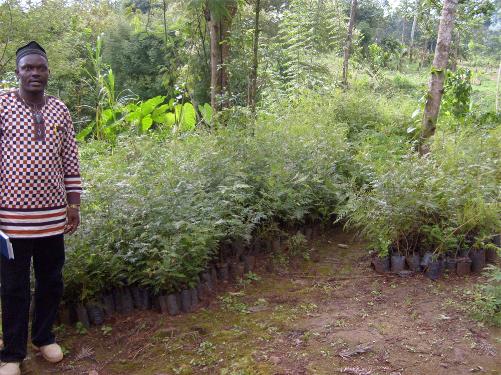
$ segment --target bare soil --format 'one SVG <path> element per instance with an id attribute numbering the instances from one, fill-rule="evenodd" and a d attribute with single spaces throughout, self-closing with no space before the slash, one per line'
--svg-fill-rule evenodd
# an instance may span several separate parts
<path id="1" fill-rule="evenodd" d="M 397 374 L 422 375 L 501 374 L 501 331 L 487 328 L 468 317 L 469 298 L 464 293 L 482 279 L 478 275 L 462 278 L 447 276 L 434 283 L 421 275 L 402 277 L 395 275 L 377 275 L 372 271 L 364 244 L 338 228 L 310 243 L 311 260 L 295 260 L 286 267 L 266 255 L 259 259 L 256 277 L 248 277 L 244 282 L 222 285 L 216 293 L 193 313 L 172 317 L 151 311 L 141 312 L 117 318 L 84 334 L 76 332 L 74 327 L 57 326 L 59 339 L 67 352 L 65 360 L 56 366 L 48 365 L 32 353 L 23 366 L 25 374 L 69 374 L 114 375 L 233 374 L 237 375 L 272 374 L 351 374 L 356 375 Z"/>

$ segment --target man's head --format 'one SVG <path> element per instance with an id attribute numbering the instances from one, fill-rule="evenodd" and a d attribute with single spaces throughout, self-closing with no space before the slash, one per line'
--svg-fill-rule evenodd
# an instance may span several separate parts
<path id="1" fill-rule="evenodd" d="M 16 75 L 19 81 L 20 87 L 23 91 L 35 94 L 38 93 L 43 92 L 48 82 L 49 73 L 48 60 L 44 49 L 36 42 L 33 41 L 21 47 L 16 52 Z"/>

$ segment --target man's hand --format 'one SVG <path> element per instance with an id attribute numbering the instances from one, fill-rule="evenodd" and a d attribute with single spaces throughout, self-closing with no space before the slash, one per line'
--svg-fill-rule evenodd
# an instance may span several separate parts
<path id="1" fill-rule="evenodd" d="M 67 209 L 67 221 L 64 229 L 64 233 L 67 234 L 73 234 L 77 229 L 80 223 L 80 213 L 79 208 L 73 208 L 68 206 Z"/>

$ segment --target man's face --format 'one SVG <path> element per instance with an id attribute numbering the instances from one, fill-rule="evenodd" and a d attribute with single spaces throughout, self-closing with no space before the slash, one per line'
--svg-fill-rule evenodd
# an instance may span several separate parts
<path id="1" fill-rule="evenodd" d="M 20 82 L 20 86 L 25 92 L 36 93 L 43 92 L 48 82 L 49 73 L 48 62 L 43 56 L 37 54 L 25 55 L 20 59 L 16 69 L 16 75 Z"/>

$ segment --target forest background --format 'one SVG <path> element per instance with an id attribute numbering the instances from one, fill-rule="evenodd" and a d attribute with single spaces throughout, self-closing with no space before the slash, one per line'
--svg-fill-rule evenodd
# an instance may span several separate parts
<path id="1" fill-rule="evenodd" d="M 420 139 L 422 119 L 440 19 L 442 3 L 430 0 L 403 1 L 393 5 L 373 0 L 316 0 L 64 1 L 56 0 L 19 2 L 7 0 L 0 3 L 0 74 L 3 89 L 15 87 L 15 49 L 34 38 L 47 49 L 52 73 L 48 92 L 61 97 L 71 110 L 80 143 L 85 187 L 82 230 L 69 241 L 65 299 L 67 303 L 90 303 L 115 287 L 136 286 L 155 294 L 169 293 L 196 286 L 202 273 L 235 240 L 250 245 L 303 224 L 340 220 L 360 230 L 370 243 L 369 249 L 381 256 L 430 252 L 440 259 L 491 246 L 491 237 L 500 231 L 500 118 L 496 84 L 501 48 L 501 3 L 497 0 L 465 0 L 458 3 L 437 133 L 427 141 L 431 151 L 424 157 L 416 152 Z M 501 288 L 486 287 L 479 313 L 483 318 L 500 323 Z M 491 268 L 492 278 L 499 278 L 500 270 Z"/>

